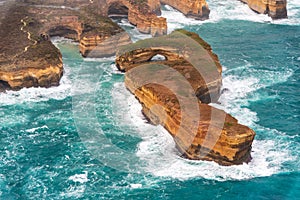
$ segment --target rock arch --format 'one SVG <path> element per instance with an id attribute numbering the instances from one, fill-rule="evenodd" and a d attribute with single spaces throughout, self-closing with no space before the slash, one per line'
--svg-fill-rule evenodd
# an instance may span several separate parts
<path id="1" fill-rule="evenodd" d="M 57 27 L 53 27 L 48 30 L 47 34 L 49 37 L 58 36 L 67 38 L 77 40 L 78 38 L 78 32 L 75 30 L 65 26 L 55 26 Z"/>
<path id="2" fill-rule="evenodd" d="M 216 55 L 212 51 L 210 46 L 205 41 L 193 34 L 180 29 L 179 31 L 175 31 L 169 35 L 158 38 L 154 38 L 135 43 L 131 46 L 124 47 L 117 52 L 116 65 L 120 71 L 126 72 L 136 67 L 149 63 L 149 62 L 166 65 L 176 70 L 184 76 L 190 83 L 195 92 L 196 96 L 204 103 L 217 102 L 219 97 L 222 83 L 221 78 L 222 68 Z M 151 59 L 157 55 L 161 55 L 165 57 L 165 60 L 152 61 Z M 202 53 L 200 57 L 196 56 L 192 56 L 195 51 Z M 190 45 L 190 49 L 183 46 L 188 44 Z M 193 65 L 190 61 L 196 62 Z M 187 39 L 191 37 L 194 39 Z"/>
<path id="3" fill-rule="evenodd" d="M 164 60 L 164 61 L 168 59 L 163 55 L 159 54 L 157 54 L 153 56 L 150 60 L 151 61 L 160 61 Z"/>
<path id="4" fill-rule="evenodd" d="M 113 2 L 108 5 L 107 14 L 110 17 L 123 17 L 127 16 L 128 17 L 129 8 L 125 5 L 124 5 L 122 1 L 117 1 Z"/>
<path id="5" fill-rule="evenodd" d="M 162 4 L 165 4 L 170 6 L 173 7 L 181 12 L 188 17 L 193 18 L 199 20 L 205 20 L 209 18 L 209 15 L 210 11 L 207 3 L 206 0 L 160 0 Z"/>
<path id="6" fill-rule="evenodd" d="M 181 12 L 188 17 L 191 17 L 199 20 L 203 20 L 208 19 L 210 11 L 207 4 L 205 0 L 184 0 L 186 1 L 178 0 L 145 0 L 141 1 L 125 0 L 99 0 L 102 4 L 100 9 L 104 10 L 103 14 L 110 17 L 119 16 L 124 16 L 128 15 L 128 19 L 131 24 L 135 25 L 140 32 L 148 34 L 150 33 L 154 36 L 163 35 L 167 33 L 167 24 L 166 19 L 162 17 L 158 17 L 161 13 L 161 4 L 169 5 L 173 7 Z"/>
<path id="7" fill-rule="evenodd" d="M 173 137 L 177 148 L 184 158 L 196 160 L 205 160 L 214 161 L 222 165 L 229 165 L 240 164 L 251 161 L 251 145 L 255 135 L 254 131 L 247 127 L 239 124 L 236 119 L 222 111 L 208 105 L 206 103 L 215 102 L 220 93 L 219 92 L 221 85 L 221 67 L 219 62 L 217 56 L 213 54 L 209 45 L 196 34 L 181 30 L 180 34 L 176 31 L 167 36 L 143 40 L 119 50 L 116 60 L 117 65 L 119 69 L 126 71 L 124 81 L 127 88 L 138 99 L 142 106 L 142 111 L 145 117 L 152 123 L 156 125 L 160 123 Z M 165 61 L 150 62 L 146 61 L 159 53 L 169 58 Z M 203 76 L 206 76 L 205 81 L 203 81 Z M 208 99 L 210 95 L 214 99 Z M 199 99 L 195 98 L 195 94 Z"/>
<path id="8" fill-rule="evenodd" d="M 41 32 L 47 33 L 50 36 L 62 36 L 73 39 L 77 41 L 79 41 L 81 37 L 81 35 L 83 31 L 83 26 L 82 22 L 79 21 L 78 16 L 63 16 L 59 17 L 55 17 L 51 22 L 47 24 Z"/>

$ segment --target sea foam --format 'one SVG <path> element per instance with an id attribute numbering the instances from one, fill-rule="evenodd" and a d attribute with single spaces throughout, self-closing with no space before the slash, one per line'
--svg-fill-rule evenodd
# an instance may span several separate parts
<path id="1" fill-rule="evenodd" d="M 0 93 L 0 105 L 2 106 L 7 105 L 20 104 L 26 102 L 33 102 L 48 101 L 49 99 L 53 99 L 60 100 L 64 99 L 70 95 L 71 84 L 71 80 L 69 79 L 70 69 L 66 64 L 64 67 L 64 74 L 60 81 L 60 85 L 56 87 L 47 88 L 37 87 L 28 88 L 24 88 L 18 91 L 7 91 L 4 93 Z"/>
<path id="2" fill-rule="evenodd" d="M 254 140 L 252 152 L 253 159 L 250 163 L 236 166 L 221 166 L 214 162 L 202 161 L 194 161 L 181 158 L 175 146 L 175 142 L 169 133 L 162 126 L 154 126 L 146 122 L 141 112 L 141 106 L 137 100 L 126 89 L 123 83 L 115 83 L 113 93 L 113 98 L 118 97 L 114 101 L 119 102 L 119 106 L 127 107 L 126 112 L 122 112 L 122 117 L 119 117 L 118 123 L 122 123 L 133 126 L 142 140 L 138 145 L 136 156 L 138 156 L 143 163 L 141 166 L 142 170 L 153 175 L 158 177 L 173 178 L 183 180 L 198 178 L 202 178 L 221 181 L 232 180 L 240 180 L 258 177 L 269 176 L 276 173 L 283 172 L 281 164 L 294 158 L 290 156 L 290 152 L 285 147 L 286 144 L 280 144 L 272 140 L 262 140 L 260 141 Z M 250 84 L 248 91 L 253 91 Z M 248 117 L 253 118 L 253 115 L 245 115 Z M 255 120 L 251 119 L 251 123 L 255 123 Z M 119 100 L 123 98 L 123 102 Z"/>

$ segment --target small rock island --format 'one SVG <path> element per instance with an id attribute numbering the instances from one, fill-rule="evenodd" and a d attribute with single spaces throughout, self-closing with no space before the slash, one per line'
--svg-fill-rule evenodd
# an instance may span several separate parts
<path id="1" fill-rule="evenodd" d="M 222 165 L 230 165 L 246 163 L 251 160 L 251 147 L 255 134 L 253 130 L 243 125 L 239 124 L 235 118 L 221 110 L 208 105 L 208 103 L 215 102 L 219 99 L 222 80 L 221 75 L 222 69 L 217 56 L 213 53 L 211 47 L 196 34 L 183 30 L 177 30 L 169 35 L 157 38 L 146 39 L 120 49 L 116 59 L 117 66 L 121 71 L 125 71 L 125 85 L 136 97 L 142 105 L 142 111 L 148 120 L 154 124 L 159 124 L 165 127 L 173 137 L 177 147 L 182 156 L 194 160 L 205 160 L 214 161 Z M 161 60 L 152 60 L 158 55 L 165 58 Z M 191 100 L 193 95 L 195 95 L 195 101 Z M 187 88 L 189 84 L 192 88 Z"/>
<path id="2" fill-rule="evenodd" d="M 287 11 L 286 7 L 287 5 L 287 1 L 285 0 L 239 0 L 247 4 L 253 10 L 258 13 L 264 14 L 268 14 L 273 19 L 278 19 L 287 18 Z"/>

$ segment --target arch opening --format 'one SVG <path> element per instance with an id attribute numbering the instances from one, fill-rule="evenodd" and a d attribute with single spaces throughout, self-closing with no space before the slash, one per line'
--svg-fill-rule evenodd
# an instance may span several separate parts
<path id="1" fill-rule="evenodd" d="M 122 18 L 128 18 L 128 9 L 129 11 L 128 7 L 127 7 L 123 4 L 119 2 L 115 2 L 111 4 L 110 4 L 108 8 L 108 16 L 111 18 L 117 19 Z"/>
<path id="2" fill-rule="evenodd" d="M 54 27 L 49 30 L 48 33 L 49 36 L 52 37 L 56 36 L 68 38 L 69 39 L 78 40 L 78 32 L 68 27 L 62 26 L 56 26 L 58 27 Z"/>
<path id="3" fill-rule="evenodd" d="M 157 54 L 153 56 L 150 60 L 151 61 L 166 61 L 167 60 L 166 56 L 159 54 Z"/>
<path id="4" fill-rule="evenodd" d="M 0 92 L 2 92 L 6 90 L 11 88 L 8 82 L 3 80 L 0 80 Z"/>

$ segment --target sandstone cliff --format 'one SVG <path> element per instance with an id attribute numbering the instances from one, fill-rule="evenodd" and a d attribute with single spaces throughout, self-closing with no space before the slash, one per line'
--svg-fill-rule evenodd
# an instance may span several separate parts
<path id="1" fill-rule="evenodd" d="M 242 2 L 247 3 L 250 8 L 258 13 L 267 14 L 274 19 L 288 18 L 287 17 L 287 8 L 286 10 L 287 1 L 285 0 L 241 0 Z"/>
<path id="2" fill-rule="evenodd" d="M 105 3 L 104 10 L 106 10 L 107 16 L 122 15 L 127 15 L 129 22 L 136 26 L 139 31 L 143 33 L 151 34 L 154 36 L 163 35 L 167 33 L 167 24 L 166 19 L 162 17 L 158 17 L 157 15 L 160 15 L 160 2 L 157 0 L 144 0 L 140 1 L 128 0 L 107 0 Z"/>
<path id="3" fill-rule="evenodd" d="M 181 1 L 177 0 L 143 0 L 139 1 L 129 0 L 107 0 L 102 7 L 106 12 L 108 16 L 119 15 L 128 15 L 128 19 L 130 23 L 137 26 L 138 30 L 143 33 L 150 33 L 155 36 L 163 35 L 167 33 L 167 24 L 166 19 L 162 17 L 158 17 L 161 13 L 161 3 L 169 5 L 175 8 L 187 16 L 200 20 L 204 20 L 209 18 L 210 11 L 207 4 L 205 0 L 198 0 L 194 1 L 190 0 Z"/>
<path id="4" fill-rule="evenodd" d="M 221 68 L 217 56 L 212 53 L 210 46 L 201 39 L 195 34 L 181 30 L 164 37 L 144 40 L 136 43 L 120 51 L 116 60 L 117 65 L 120 70 L 126 71 L 125 78 L 125 86 L 135 95 L 142 105 L 144 115 L 154 124 L 160 124 L 166 128 L 173 137 L 177 147 L 184 157 L 191 159 L 211 160 L 223 165 L 240 164 L 244 162 L 249 162 L 251 158 L 251 147 L 255 134 L 251 129 L 238 123 L 236 119 L 220 110 L 203 103 L 215 102 L 219 96 L 219 90 L 221 86 Z M 159 54 L 161 59 L 154 59 Z M 160 42 L 161 48 L 158 47 Z"/>
<path id="5" fill-rule="evenodd" d="M 148 40 L 140 41 L 130 46 L 126 46 L 125 48 L 121 48 L 117 53 L 116 64 L 120 71 L 128 71 L 133 68 L 151 60 L 154 56 L 159 55 L 163 56 L 166 61 L 158 61 L 157 63 L 162 64 L 166 63 L 181 73 L 189 82 L 198 98 L 205 103 L 216 102 L 219 97 L 222 80 L 221 77 L 222 68 L 217 57 L 212 51 L 210 46 L 196 34 L 195 34 L 182 30 L 173 33 L 165 37 L 152 38 Z M 201 48 L 199 48 L 199 44 L 201 44 Z M 195 56 L 191 56 L 192 53 Z"/>
<path id="6" fill-rule="evenodd" d="M 115 55 L 116 51 L 116 49 L 120 48 L 120 47 L 131 43 L 131 40 L 128 34 L 124 32 L 122 32 L 115 35 L 109 36 L 98 36 L 100 35 L 83 36 L 80 40 L 80 53 L 85 57 L 107 57 Z"/>
<path id="7" fill-rule="evenodd" d="M 188 17 L 194 18 L 200 20 L 204 20 L 209 18 L 209 15 L 210 11 L 208 5 L 205 0 L 184 0 L 186 1 L 178 0 L 161 0 L 161 3 L 164 4 L 169 5 L 173 7 L 181 12 Z"/>

